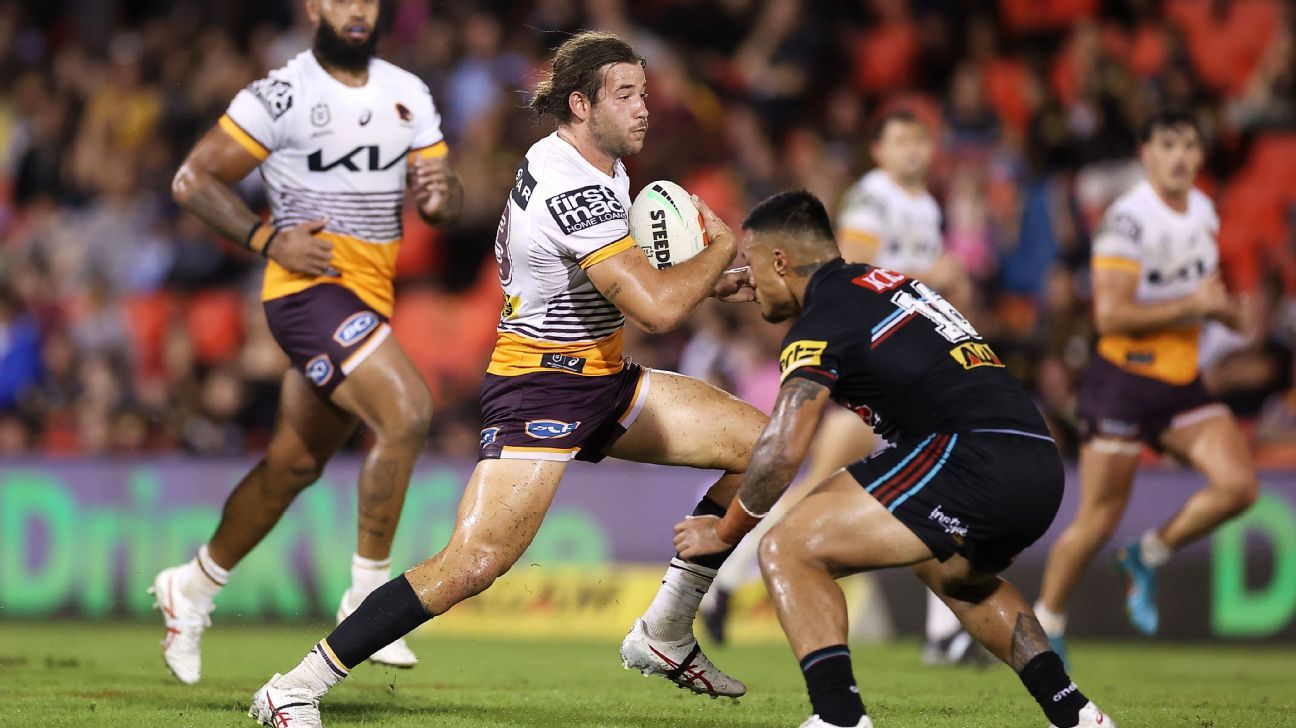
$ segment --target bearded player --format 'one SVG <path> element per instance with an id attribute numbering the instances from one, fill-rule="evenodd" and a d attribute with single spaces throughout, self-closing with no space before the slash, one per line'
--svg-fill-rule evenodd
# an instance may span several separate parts
<path id="1" fill-rule="evenodd" d="M 701 381 L 632 364 L 624 357 L 622 341 L 626 318 L 652 334 L 672 330 L 708 295 L 750 299 L 750 290 L 723 273 L 737 252 L 730 230 L 698 200 L 711 243 L 700 254 L 669 269 L 656 270 L 628 232 L 629 180 L 621 159 L 643 148 L 648 119 L 643 61 L 629 45 L 609 33 L 589 32 L 573 35 L 557 50 L 549 77 L 539 86 L 531 107 L 557 122 L 557 131 L 534 144 L 520 165 L 497 233 L 496 250 L 505 298 L 495 351 L 483 382 L 480 460 L 461 499 L 457 525 L 445 549 L 378 589 L 286 675 L 274 677 L 255 694 L 250 713 L 267 726 L 305 728 L 321 725 L 318 700 L 374 651 L 489 587 L 529 547 L 570 460 L 600 461 L 605 455 L 633 461 L 719 470 L 724 473 L 694 510 L 694 515 L 724 515 L 767 417 L 751 406 Z M 621 644 L 624 666 L 662 676 L 696 693 L 738 697 L 746 686 L 718 670 L 700 650 L 691 630 L 696 609 L 728 551 L 692 560 L 672 559 L 658 595 Z"/>
<path id="2" fill-rule="evenodd" d="M 877 165 L 846 192 L 839 217 L 840 243 L 844 260 L 867 263 L 920 278 L 957 304 L 969 297 L 969 282 L 954 259 L 944 250 L 941 209 L 926 185 L 935 148 L 927 125 L 911 111 L 899 107 L 880 116 L 872 126 L 870 153 Z M 867 455 L 882 444 L 864 421 L 844 409 L 830 408 L 812 445 L 802 483 L 812 486 L 828 478 L 831 474 Z M 922 656 L 924 664 L 983 664 L 987 658 L 938 596 L 928 592 L 925 630 L 926 640 Z M 706 625 L 722 641 L 729 594 L 742 586 L 749 573 L 755 572 L 758 538 L 742 542 L 717 578 L 715 599 L 704 605 Z M 790 506 L 806 490 L 798 487 L 780 502 L 779 513 Z"/>
<path id="3" fill-rule="evenodd" d="M 771 419 L 759 440 L 738 494 L 724 517 L 697 517 L 677 524 L 675 544 L 682 558 L 697 558 L 731 548 L 767 514 L 795 476 L 816 435 L 824 408 L 833 400 L 857 414 L 894 445 L 829 477 L 781 518 L 760 541 L 760 566 L 780 619 L 802 669 L 814 712 L 801 728 L 873 728 L 854 679 L 847 637 L 845 599 L 834 578 L 867 570 L 908 566 L 945 602 L 980 643 L 1015 671 L 1055 728 L 1109 728 L 1114 725 L 1072 682 L 1024 598 L 998 574 L 1049 528 L 1060 503 L 1064 483 L 1062 461 L 1033 402 L 963 315 L 930 287 L 902 273 L 842 260 L 823 204 L 808 192 L 787 192 L 760 203 L 744 219 L 744 251 L 751 266 L 751 280 L 764 317 L 773 322 L 794 319 L 781 356 L 782 382 Z"/>
<path id="4" fill-rule="evenodd" d="M 293 364 L 282 381 L 278 419 L 265 455 L 229 495 L 215 533 L 191 562 L 161 571 L 152 588 L 168 629 L 162 655 L 178 679 L 193 684 L 200 678 L 200 641 L 217 595 L 238 563 L 267 535 L 299 492 L 316 481 L 326 463 L 362 422 L 376 437 L 359 475 L 359 536 L 352 562 L 352 582 L 337 608 L 339 621 L 357 607 L 370 592 L 390 579 L 390 551 L 414 461 L 425 442 L 432 406 L 428 388 L 417 370 L 390 333 L 395 261 L 402 234 L 401 212 L 408 185 L 424 222 L 439 226 L 457 218 L 463 192 L 448 163 L 438 114 L 427 86 L 413 75 L 375 57 L 380 0 L 306 0 L 306 11 L 317 29 L 313 47 L 238 94 L 218 124 L 199 141 L 173 179 L 174 198 L 216 232 L 267 258 L 262 297 L 269 328 Z M 258 167 L 266 184 L 273 219 L 265 223 L 242 202 L 231 187 Z M 401 639 L 375 649 L 372 660 L 396 667 L 412 667 L 418 660 Z"/>
<path id="5" fill-rule="evenodd" d="M 1212 319 L 1236 330 L 1241 327 L 1241 303 L 1227 292 L 1219 276 L 1218 219 L 1210 199 L 1192 185 L 1203 161 L 1201 134 L 1193 115 L 1169 111 L 1154 115 L 1142 128 L 1140 154 L 1147 178 L 1112 204 L 1094 241 L 1092 253 L 1094 319 L 1100 336 L 1086 368 L 1078 400 L 1084 439 L 1079 462 L 1081 497 L 1075 519 L 1052 546 L 1036 610 L 1045 629 L 1061 652 L 1068 601 L 1089 562 L 1110 537 L 1124 514 L 1144 444 L 1171 454 L 1206 476 L 1206 486 L 1192 495 L 1176 514 L 1119 551 L 1115 565 L 1127 583 L 1126 610 L 1135 627 L 1144 634 L 1155 634 L 1159 626 L 1155 569 L 1167 562 L 1175 551 L 1207 535 L 1251 506 L 1258 496 L 1258 480 L 1245 436 L 1227 408 L 1210 397 L 1201 380 L 1197 347 L 1203 323 Z"/>

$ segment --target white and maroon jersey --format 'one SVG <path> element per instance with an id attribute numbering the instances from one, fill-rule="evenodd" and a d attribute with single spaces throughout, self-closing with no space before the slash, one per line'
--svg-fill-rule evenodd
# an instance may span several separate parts
<path id="1" fill-rule="evenodd" d="M 636 245 L 628 230 L 629 180 L 624 165 L 617 160 L 611 177 L 592 165 L 573 146 L 554 133 L 534 143 L 522 161 L 498 228 L 495 247 L 505 301 L 498 328 L 498 341 L 487 372 L 507 376 L 542 371 L 562 371 L 590 376 L 612 374 L 621 371 L 624 319 L 620 311 L 597 290 L 586 272 L 589 267 Z"/>
<path id="2" fill-rule="evenodd" d="M 309 276 L 292 273 L 272 262 L 267 265 L 262 297 L 268 301 L 324 282 L 341 283 L 383 314 L 391 315 L 396 255 L 402 235 L 401 217 L 408 161 L 413 154 L 433 157 L 446 155 L 439 115 L 428 87 L 416 76 L 378 58 L 370 61 L 368 82 L 362 87 L 349 87 L 328 74 L 309 49 L 236 95 L 218 125 L 259 161 L 276 229 L 316 219 L 328 219 L 323 235 L 334 243 L 334 267 L 340 276 Z"/>
<path id="3" fill-rule="evenodd" d="M 867 261 L 873 265 L 913 275 L 921 276 L 932 268 L 943 252 L 942 215 L 935 198 L 928 191 L 916 196 L 903 189 L 882 168 L 876 168 L 863 176 L 844 196 L 838 224 L 839 236 L 844 246 L 858 245 L 875 250 Z"/>
<path id="4" fill-rule="evenodd" d="M 1143 181 L 1115 201 L 1106 213 L 1092 246 L 1092 268 L 1120 269 L 1138 275 L 1136 303 L 1152 304 L 1191 295 L 1204 280 L 1219 269 L 1218 235 L 1219 221 L 1212 203 L 1205 194 L 1195 189 L 1189 192 L 1187 210 L 1182 213 L 1169 207 L 1147 181 Z M 1108 334 L 1098 340 L 1098 353 L 1130 372 L 1159 379 L 1174 384 L 1187 384 L 1197 377 L 1201 324 L 1191 324 L 1140 335 Z"/>

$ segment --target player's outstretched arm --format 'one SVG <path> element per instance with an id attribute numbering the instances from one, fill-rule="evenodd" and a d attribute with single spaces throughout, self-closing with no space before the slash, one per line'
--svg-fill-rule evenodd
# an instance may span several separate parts
<path id="1" fill-rule="evenodd" d="M 1094 303 L 1094 320 L 1099 333 L 1137 335 L 1173 326 L 1190 324 L 1205 318 L 1215 318 L 1229 325 L 1237 307 L 1217 274 L 1205 279 L 1191 295 L 1156 303 L 1137 303 L 1135 296 L 1139 281 L 1139 274 L 1122 268 L 1095 267 L 1093 271 Z"/>
<path id="2" fill-rule="evenodd" d="M 737 253 L 737 242 L 731 230 L 695 195 L 692 199 L 701 213 L 710 242 L 701 253 L 675 266 L 660 270 L 653 267 L 642 250 L 634 246 L 589 267 L 587 273 L 597 289 L 633 323 L 648 333 L 662 333 L 674 329 L 706 298 L 715 293 L 717 284 Z"/>
<path id="3" fill-rule="evenodd" d="M 463 187 L 461 181 L 446 157 L 415 157 L 409 167 L 409 186 L 415 197 L 416 204 L 421 218 L 430 225 L 443 227 L 456 221 L 461 215 L 463 203 Z"/>
<path id="4" fill-rule="evenodd" d="M 195 215 L 213 230 L 227 239 L 274 260 L 292 272 L 320 275 L 328 271 L 332 260 L 332 243 L 314 236 L 326 225 L 324 220 L 305 222 L 283 230 L 276 230 L 253 213 L 231 187 L 258 167 L 261 162 L 220 127 L 213 127 L 193 148 L 178 170 L 172 182 L 172 195 L 177 203 Z"/>
<path id="5" fill-rule="evenodd" d="M 822 384 L 800 377 L 793 377 L 782 385 L 772 416 L 753 450 L 751 461 L 738 493 L 722 519 L 714 516 L 692 517 L 676 525 L 674 544 L 681 558 L 689 559 L 731 548 L 765 516 L 793 481 L 808 452 L 824 408 L 829 400 L 829 389 Z"/>

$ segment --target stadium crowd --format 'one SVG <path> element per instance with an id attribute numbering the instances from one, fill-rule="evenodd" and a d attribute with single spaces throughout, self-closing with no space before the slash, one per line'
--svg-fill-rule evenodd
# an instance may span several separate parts
<path id="1" fill-rule="evenodd" d="M 835 209 L 845 189 L 867 169 L 870 119 L 901 104 L 925 118 L 939 142 L 931 186 L 945 209 L 946 244 L 974 279 L 977 296 L 970 317 L 1037 397 L 1066 451 L 1075 450 L 1074 396 L 1092 338 L 1087 292 L 1089 239 L 1103 208 L 1139 176 L 1133 127 L 1151 109 L 1168 105 L 1193 109 L 1207 134 L 1208 164 L 1199 185 L 1214 197 L 1222 219 L 1221 247 L 1228 284 L 1250 295 L 1255 331 L 1249 341 L 1214 331 L 1204 351 L 1211 383 L 1252 429 L 1263 464 L 1296 464 L 1296 83 L 1293 5 L 1277 0 L 982 0 L 862 0 L 834 3 L 785 0 L 546 0 L 531 1 L 395 0 L 388 5 L 381 54 L 424 78 L 432 88 L 466 193 L 465 214 L 452 230 L 437 233 L 407 212 L 393 323 L 396 335 L 430 381 L 438 410 L 428 448 L 449 456 L 473 456 L 478 440 L 477 392 L 501 303 L 493 253 L 494 231 L 518 161 L 532 141 L 548 132 L 524 106 L 546 52 L 571 31 L 594 26 L 626 36 L 647 59 L 652 127 L 644 153 L 627 160 L 635 189 L 656 178 L 677 180 L 736 226 L 748 206 L 782 188 L 809 188 Z M 238 453 L 264 445 L 273 419 L 277 384 L 287 363 L 267 331 L 258 299 L 260 260 L 214 236 L 170 200 L 170 181 L 181 157 L 239 90 L 309 45 L 311 36 L 298 1 L 0 2 L 0 454 Z M 711 303 L 666 336 L 632 335 L 626 349 L 639 361 L 708 378 L 764 408 L 773 402 L 781 328 L 763 324 L 754 308 Z M 262 199 L 255 174 L 241 185 L 249 201 Z"/>

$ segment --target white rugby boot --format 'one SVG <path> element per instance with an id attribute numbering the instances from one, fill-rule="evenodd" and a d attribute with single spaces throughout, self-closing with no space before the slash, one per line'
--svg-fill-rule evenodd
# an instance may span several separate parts
<path id="1" fill-rule="evenodd" d="M 683 689 L 715 698 L 721 696 L 737 698 L 747 693 L 745 684 L 719 670 L 702 652 L 695 638 L 691 633 L 679 640 L 670 642 L 651 638 L 647 633 L 643 620 L 637 620 L 621 644 L 620 653 L 625 669 L 639 669 L 643 675 L 661 675 Z"/>
<path id="2" fill-rule="evenodd" d="M 404 636 L 377 651 L 368 659 L 375 663 L 401 669 L 411 669 L 418 663 L 418 658 L 408 646 Z M 337 624 L 341 622 L 353 613 L 358 606 L 353 607 L 348 604 L 348 597 L 350 588 L 342 595 L 336 615 Z"/>
<path id="3" fill-rule="evenodd" d="M 1114 720 L 1108 716 L 1091 701 L 1080 710 L 1079 717 L 1079 722 L 1075 728 L 1116 728 L 1116 724 Z M 1058 728 L 1051 724 L 1050 724 L 1050 728 Z"/>
<path id="4" fill-rule="evenodd" d="M 800 728 L 874 728 L 874 724 L 868 715 L 863 716 L 858 724 L 852 727 L 839 727 L 822 720 L 819 715 L 815 714 L 810 716 L 805 722 L 801 724 Z"/>
<path id="5" fill-rule="evenodd" d="M 164 661 L 175 677 L 185 684 L 197 684 L 201 675 L 201 663 L 200 644 L 203 630 L 211 625 L 210 612 L 212 608 L 197 604 L 186 597 L 180 587 L 180 573 L 185 566 L 166 568 L 158 574 L 149 590 L 155 599 L 154 608 L 161 611 L 166 629 L 166 636 L 161 643 Z"/>
<path id="6" fill-rule="evenodd" d="M 303 687 L 279 688 L 274 685 L 282 676 L 277 673 L 254 694 L 248 715 L 257 720 L 260 724 L 269 728 L 323 728 L 322 719 L 318 708 L 319 699 L 313 692 Z"/>

